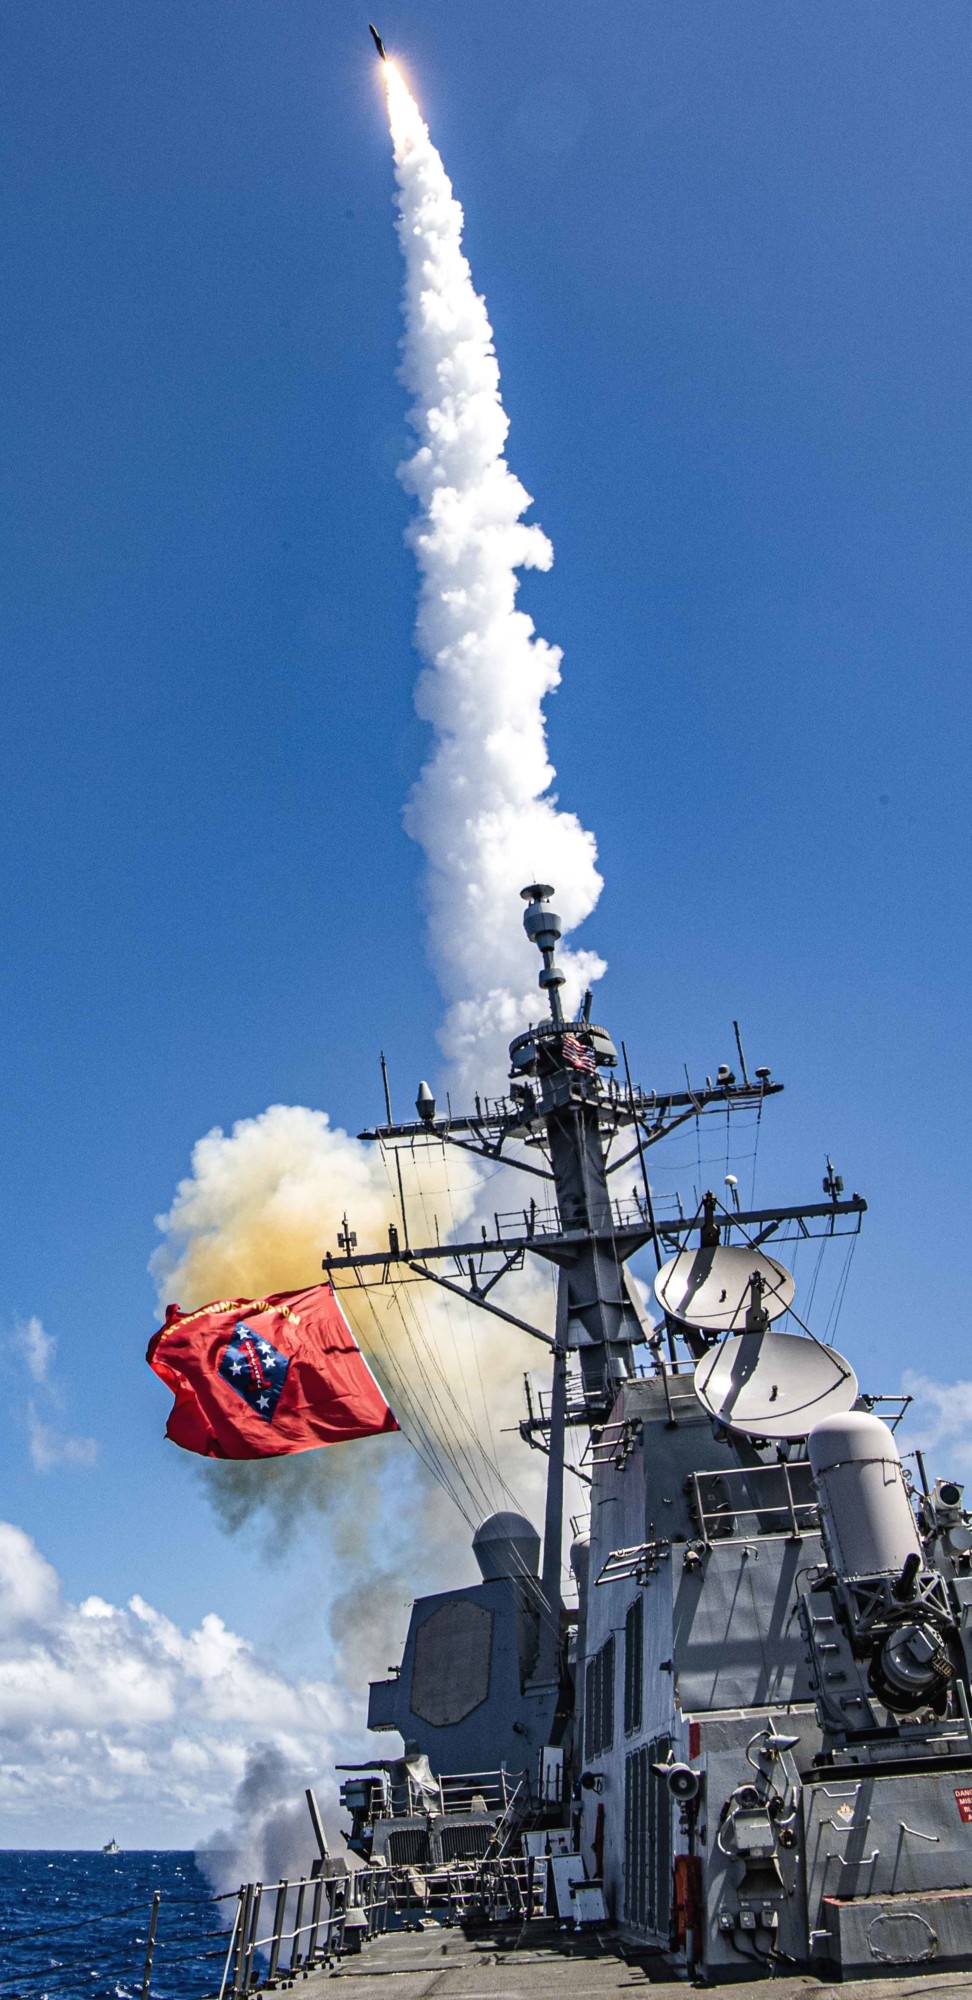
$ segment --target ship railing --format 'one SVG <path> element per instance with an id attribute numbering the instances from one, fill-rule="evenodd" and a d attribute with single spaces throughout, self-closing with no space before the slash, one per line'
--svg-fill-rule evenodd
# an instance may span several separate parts
<path id="1" fill-rule="evenodd" d="M 463 1812 L 480 1810 L 505 1813 L 522 1781 L 522 1773 L 511 1774 L 502 1768 L 490 1772 L 446 1774 L 440 1777 L 438 1782 L 443 1812 Z"/>
<path id="2" fill-rule="evenodd" d="M 820 1514 L 809 1465 L 805 1462 L 780 1460 L 774 1464 L 691 1473 L 688 1483 L 690 1507 L 700 1540 L 707 1546 L 744 1544 L 757 1540 L 800 1540 L 805 1536 L 819 1532 Z"/>
<path id="3" fill-rule="evenodd" d="M 510 1773 L 501 1768 L 494 1771 L 452 1774 L 421 1780 L 409 1776 L 405 1783 L 392 1783 L 385 1796 L 381 1816 L 394 1819 L 432 1813 L 437 1814 L 466 1813 L 505 1814 L 512 1798 L 522 1783 L 523 1773 Z"/>
<path id="4" fill-rule="evenodd" d="M 591 1227 L 603 1234 L 609 1234 L 616 1230 L 640 1229 L 647 1226 L 647 1210 L 641 1199 L 636 1195 L 630 1198 L 603 1197 L 591 1206 L 580 1200 L 576 1214 L 555 1205 L 541 1207 L 532 1202 L 526 1207 L 506 1212 L 493 1212 L 497 1241 L 509 1237 L 516 1240 L 553 1237 L 575 1230 L 586 1233 Z"/>
<path id="5" fill-rule="evenodd" d="M 549 1862 L 546 1856 L 508 1856 L 482 1862 L 478 1871 L 475 1892 L 475 1914 L 483 1921 L 490 1923 L 539 1919 L 547 1914 Z"/>
<path id="6" fill-rule="evenodd" d="M 395 1896 L 391 1869 L 366 1868 L 346 1873 L 241 1885 L 235 1896 L 234 1912 L 217 2000 L 240 2000 L 246 1995 L 309 1972 L 315 1966 L 326 1965 L 385 1931 Z"/>
<path id="7" fill-rule="evenodd" d="M 530 1790 L 529 1775 L 525 1770 L 509 1791 L 506 1805 L 501 1817 L 497 1821 L 490 1836 L 489 1849 L 485 1859 L 489 1861 L 503 1857 L 508 1843 L 515 1835 L 522 1823 L 524 1810 L 530 1803 Z"/>

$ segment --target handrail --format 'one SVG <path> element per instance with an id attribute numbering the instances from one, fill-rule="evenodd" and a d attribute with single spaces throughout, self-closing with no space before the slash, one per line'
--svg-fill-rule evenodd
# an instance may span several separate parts
<path id="1" fill-rule="evenodd" d="M 790 1465 L 785 1459 L 774 1463 L 747 1467 L 728 1467 L 694 1472 L 688 1477 L 700 1539 L 708 1546 L 779 1537 L 796 1540 L 819 1531 L 819 1506 L 813 1489 L 803 1498 L 794 1492 L 793 1478 L 798 1466 L 808 1481 L 811 1477 L 809 1467 L 803 1460 Z M 731 1482 L 744 1482 L 742 1496 L 738 1499 L 728 1490 L 723 1505 L 704 1504 L 703 1483 L 717 1481 L 728 1489 Z M 758 1498 L 759 1487 L 782 1481 L 785 1497 L 782 1503 Z M 756 1521 L 743 1534 L 718 1532 L 720 1524 L 735 1529 L 738 1520 Z M 784 1522 L 779 1528 L 764 1528 L 760 1524 L 770 1518 Z"/>
<path id="2" fill-rule="evenodd" d="M 287 1879 L 271 1884 L 249 1883 L 239 1887 L 218 2000 L 239 2000 L 280 1975 L 290 1979 L 342 1954 L 347 1916 L 352 1909 L 365 1913 L 364 1938 L 370 1938 L 386 1930 L 393 1871 L 386 1868 L 363 1868 L 352 1873 Z M 264 1897 L 275 1896 L 272 1925 L 265 1935 L 259 1935 L 259 1917 Z M 265 1974 L 255 1962 L 260 1953 L 268 1956 Z M 292 1897 L 296 1898 L 292 1923 L 288 1925 L 287 1914 Z M 284 1945 L 291 1946 L 286 1965 L 280 1965 Z M 356 1945 L 362 1941 L 362 1926 L 356 1926 Z"/>

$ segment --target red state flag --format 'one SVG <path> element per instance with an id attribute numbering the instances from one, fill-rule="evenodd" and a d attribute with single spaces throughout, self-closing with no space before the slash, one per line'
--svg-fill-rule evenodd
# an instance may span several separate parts
<path id="1" fill-rule="evenodd" d="M 151 1338 L 146 1357 L 152 1369 L 176 1395 L 166 1427 L 166 1436 L 185 1449 L 216 1458 L 245 1459 L 293 1453 L 399 1428 L 357 1344 L 330 1284 L 253 1300 L 221 1300 L 188 1314 L 170 1305 L 164 1326 Z"/>

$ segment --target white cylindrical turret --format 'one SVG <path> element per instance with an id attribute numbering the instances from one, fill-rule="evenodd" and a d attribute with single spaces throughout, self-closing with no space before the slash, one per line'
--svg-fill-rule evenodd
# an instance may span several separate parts
<path id="1" fill-rule="evenodd" d="M 922 1559 L 922 1547 L 905 1483 L 900 1456 L 889 1426 L 871 1413 L 855 1411 L 824 1418 L 808 1435 L 809 1458 L 819 1500 L 824 1537 L 832 1565 L 838 1574 L 849 1580 L 900 1574 L 909 1555 Z"/>

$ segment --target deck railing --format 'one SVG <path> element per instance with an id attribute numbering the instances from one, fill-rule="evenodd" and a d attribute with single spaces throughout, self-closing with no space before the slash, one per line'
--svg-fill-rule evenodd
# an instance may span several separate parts
<path id="1" fill-rule="evenodd" d="M 365 1868 L 350 1873 L 242 1885 L 235 1893 L 235 1906 L 217 2000 L 235 2000 L 333 1961 L 386 1929 L 389 1909 L 395 1902 L 391 1870 Z"/>

